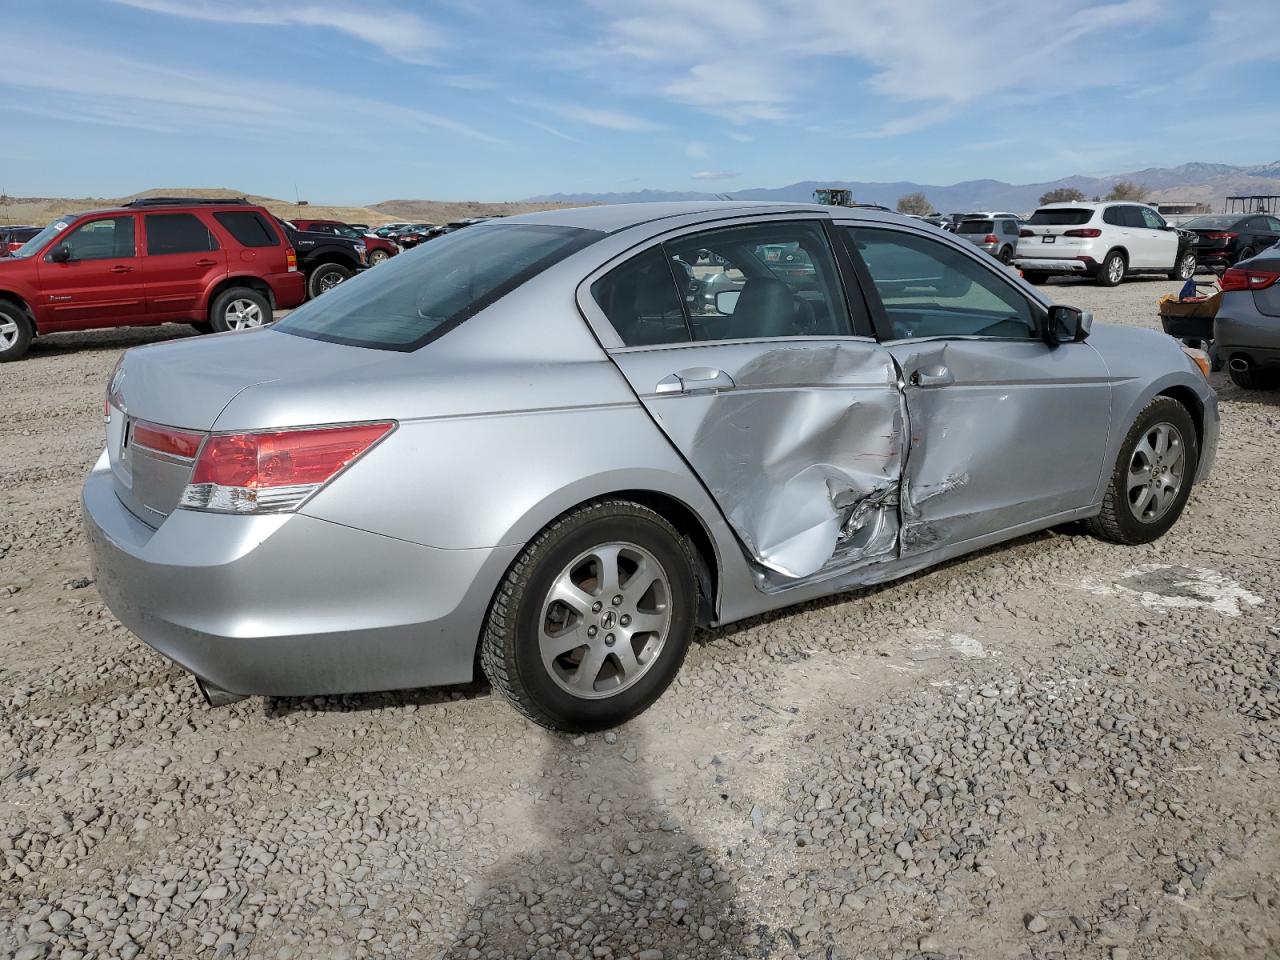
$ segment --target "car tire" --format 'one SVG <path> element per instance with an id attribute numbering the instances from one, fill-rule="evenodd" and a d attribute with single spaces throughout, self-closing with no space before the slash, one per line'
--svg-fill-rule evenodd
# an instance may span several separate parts
<path id="1" fill-rule="evenodd" d="M 274 318 L 269 300 L 262 293 L 247 287 L 231 287 L 219 294 L 212 302 L 209 313 L 209 324 L 213 331 L 220 333 L 235 330 L 251 329 L 270 324 Z"/>
<path id="2" fill-rule="evenodd" d="M 353 276 L 353 271 L 342 264 L 334 263 L 324 263 L 315 268 L 309 275 L 307 279 L 307 287 L 308 297 L 313 299 L 343 282 Z"/>
<path id="3" fill-rule="evenodd" d="M 1245 247 L 1237 256 L 1235 262 L 1237 263 L 1251 258 L 1256 255 L 1252 247 Z"/>
<path id="4" fill-rule="evenodd" d="M 1050 274 L 1041 271 L 1023 270 L 1023 277 L 1030 283 L 1034 285 L 1043 285 L 1048 281 Z"/>
<path id="5" fill-rule="evenodd" d="M 33 329 L 29 318 L 21 307 L 9 301 L 0 301 L 0 363 L 18 360 L 28 352 L 33 336 Z"/>
<path id="6" fill-rule="evenodd" d="M 1000 251 L 997 258 L 1003 264 L 1007 265 L 1011 263 L 1013 258 L 1013 249 L 1008 246 L 1004 246 Z"/>
<path id="7" fill-rule="evenodd" d="M 1085 522 L 1086 531 L 1099 538 L 1121 544 L 1134 545 L 1152 542 L 1168 531 L 1178 519 L 1190 494 L 1199 461 L 1198 439 L 1194 423 L 1186 407 L 1172 398 L 1160 396 L 1151 400 L 1139 414 L 1126 436 L 1108 481 L 1101 512 Z M 1168 501 L 1162 505 L 1152 489 L 1144 499 L 1140 492 L 1147 484 L 1140 481 L 1144 475 L 1160 487 Z M 1166 485 L 1179 463 L 1181 471 L 1175 489 L 1169 490 Z M 1171 452 L 1176 447 L 1170 438 L 1171 429 L 1182 452 L 1176 461 L 1171 459 Z M 1162 509 L 1145 520 L 1139 515 L 1151 508 L 1153 500 Z M 1165 450 L 1160 452 L 1158 438 L 1163 429 L 1166 440 Z M 1141 468 L 1144 463 L 1149 466 L 1145 473 Z M 1168 471 L 1161 469 L 1166 464 L 1171 465 Z"/>
<path id="8" fill-rule="evenodd" d="M 1123 255 L 1117 251 L 1111 251 L 1104 259 L 1095 277 L 1095 281 L 1098 286 L 1113 287 L 1119 284 L 1123 280 L 1125 271 L 1125 263 Z"/>
<path id="9" fill-rule="evenodd" d="M 559 517 L 526 546 L 500 583 L 491 604 L 481 638 L 481 664 L 490 681 L 523 715 L 542 726 L 567 732 L 585 732 L 619 725 L 648 708 L 669 686 L 683 662 L 695 626 L 698 600 L 695 560 L 688 543 L 668 521 L 653 510 L 630 501 L 609 499 L 590 502 Z M 600 570 L 614 569 L 619 592 L 602 588 Z M 656 629 L 625 635 L 622 630 L 645 617 Z M 621 654 L 624 649 L 634 675 L 628 680 Z M 644 570 L 653 583 L 631 583 Z M 553 598 L 553 590 L 579 601 Z"/>
<path id="10" fill-rule="evenodd" d="M 1169 280 L 1185 281 L 1194 277 L 1197 266 L 1196 255 L 1191 251 L 1187 251 L 1179 256 L 1174 269 L 1168 274 Z"/>
<path id="11" fill-rule="evenodd" d="M 1273 390 L 1280 386 L 1280 371 L 1259 369 L 1257 365 L 1248 361 L 1246 368 L 1242 370 L 1235 369 L 1228 363 L 1228 373 L 1233 383 L 1240 388 L 1248 390 Z"/>
<path id="12" fill-rule="evenodd" d="M 370 252 L 368 257 L 370 266 L 375 266 L 389 260 L 391 255 L 385 250 L 377 249 Z"/>

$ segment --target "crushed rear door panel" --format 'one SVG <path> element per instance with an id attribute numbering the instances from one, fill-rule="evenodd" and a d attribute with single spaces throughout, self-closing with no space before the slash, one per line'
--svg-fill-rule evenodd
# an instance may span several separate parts
<path id="1" fill-rule="evenodd" d="M 904 411 L 894 364 L 888 352 L 871 341 L 834 338 L 812 340 L 706 343 L 676 348 L 614 352 L 614 359 L 656 421 L 712 493 L 750 556 L 757 564 L 781 578 L 804 578 L 830 566 L 843 566 L 896 553 L 898 492 L 903 456 Z"/>

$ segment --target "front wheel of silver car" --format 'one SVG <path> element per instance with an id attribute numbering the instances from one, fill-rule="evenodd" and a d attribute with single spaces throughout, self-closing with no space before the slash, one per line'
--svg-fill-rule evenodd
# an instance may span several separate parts
<path id="1" fill-rule="evenodd" d="M 492 684 L 527 717 L 546 727 L 572 732 L 594 730 L 619 725 L 647 708 L 666 690 L 681 666 L 694 629 L 698 595 L 694 560 L 687 542 L 665 518 L 648 508 L 626 500 L 593 501 L 561 516 L 530 542 L 508 571 L 491 604 L 481 643 L 482 664 Z"/>
<path id="2" fill-rule="evenodd" d="M 1100 514 L 1086 522 L 1089 532 L 1103 539 L 1131 545 L 1155 541 L 1173 526 L 1185 506 L 1195 479 L 1199 458 L 1198 436 L 1191 415 L 1182 403 L 1169 397 L 1157 396 L 1142 410 L 1127 434 L 1111 473 Z"/>

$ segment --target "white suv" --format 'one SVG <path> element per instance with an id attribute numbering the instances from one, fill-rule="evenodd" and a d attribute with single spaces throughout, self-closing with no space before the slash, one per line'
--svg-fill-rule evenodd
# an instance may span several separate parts
<path id="1" fill-rule="evenodd" d="M 1092 276 L 1100 286 L 1115 286 L 1128 274 L 1163 274 L 1172 279 L 1188 280 L 1195 272 L 1196 258 L 1189 239 L 1149 206 L 1124 202 L 1085 203 L 1069 202 L 1042 205 L 1022 226 L 1014 263 L 1031 283 L 1043 283 L 1051 274 Z"/>

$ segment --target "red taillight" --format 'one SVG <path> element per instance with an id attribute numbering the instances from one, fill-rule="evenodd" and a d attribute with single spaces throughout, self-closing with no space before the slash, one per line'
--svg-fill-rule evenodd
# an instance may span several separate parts
<path id="1" fill-rule="evenodd" d="M 1028 229 L 1021 229 L 1019 232 L 1019 237 L 1022 238 L 1032 237 L 1035 236 L 1034 232 Z"/>
<path id="2" fill-rule="evenodd" d="M 208 483 L 254 489 L 325 482 L 392 429 L 392 422 L 338 427 L 328 427 L 267 433 L 251 433 L 213 436 L 209 439 L 196 465 L 192 483 Z"/>
<path id="3" fill-rule="evenodd" d="M 367 451 L 396 427 L 393 421 L 273 432 L 214 435 L 202 447 L 190 482 L 180 503 L 189 508 L 235 512 L 275 512 L 294 509 L 326 482 Z"/>
<path id="4" fill-rule="evenodd" d="M 1225 271 L 1221 279 L 1221 290 L 1226 291 L 1258 290 L 1268 288 L 1275 284 L 1280 278 L 1280 273 L 1233 267 Z"/>
<path id="5" fill-rule="evenodd" d="M 1063 236 L 1086 238 L 1098 238 L 1101 234 L 1100 228 L 1079 228 L 1077 229 L 1071 229 L 1064 231 Z"/>
<path id="6" fill-rule="evenodd" d="M 148 424 L 138 421 L 133 424 L 130 443 L 159 453 L 189 459 L 195 457 L 203 438 L 201 434 Z"/>
<path id="7" fill-rule="evenodd" d="M 286 257 L 287 271 L 292 272 L 296 272 L 298 268 L 296 252 L 291 248 L 286 248 Z"/>
<path id="8" fill-rule="evenodd" d="M 1231 232 L 1211 232 L 1200 235 L 1205 239 L 1217 241 L 1230 241 L 1236 239 L 1238 234 Z"/>
<path id="9" fill-rule="evenodd" d="M 993 244 L 998 242 L 998 237 L 994 234 L 989 234 L 984 237 L 983 242 L 987 244 Z"/>

